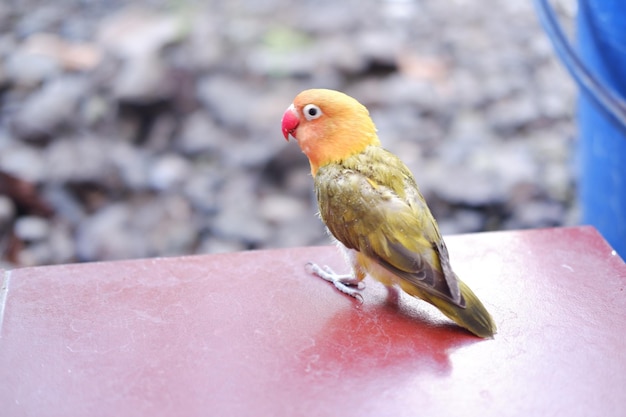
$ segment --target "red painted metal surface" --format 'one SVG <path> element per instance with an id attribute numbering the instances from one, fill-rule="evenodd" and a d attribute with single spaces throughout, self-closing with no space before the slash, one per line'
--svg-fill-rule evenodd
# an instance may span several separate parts
<path id="1" fill-rule="evenodd" d="M 490 309 L 500 330 L 493 340 L 481 340 L 456 327 L 425 303 L 402 295 L 398 306 L 386 304 L 384 287 L 368 279 L 363 304 L 337 292 L 331 285 L 304 272 L 304 263 L 311 260 L 342 270 L 343 262 L 334 247 L 323 247 L 19 269 L 3 273 L 0 342 L 0 415 L 5 416 L 253 416 L 416 416 L 479 415 L 484 416 L 575 415 L 626 416 L 626 265 L 592 228 L 582 227 L 453 236 L 446 238 L 454 268 Z"/>

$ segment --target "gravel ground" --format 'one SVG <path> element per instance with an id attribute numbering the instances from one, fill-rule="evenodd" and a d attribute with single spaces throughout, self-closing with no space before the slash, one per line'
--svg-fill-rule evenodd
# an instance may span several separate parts
<path id="1" fill-rule="evenodd" d="M 413 171 L 444 234 L 566 225 L 577 221 L 573 162 L 575 89 L 572 80 L 560 66 L 528 0 L 493 0 L 486 2 L 419 0 L 290 2 L 283 0 L 176 2 L 140 1 L 129 7 L 123 1 L 105 2 L 69 0 L 50 2 L 27 0 L 0 5 L 0 266 L 22 266 L 323 244 L 330 242 L 315 214 L 308 163 L 295 143 L 285 144 L 280 131 L 281 114 L 300 90 L 315 87 L 337 88 L 361 100 L 370 110 L 386 148 L 401 155 Z"/>

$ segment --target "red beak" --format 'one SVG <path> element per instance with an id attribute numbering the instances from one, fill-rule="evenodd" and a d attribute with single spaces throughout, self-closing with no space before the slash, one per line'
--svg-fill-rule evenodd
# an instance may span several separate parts
<path id="1" fill-rule="evenodd" d="M 282 120 L 282 132 L 284 136 L 287 141 L 289 140 L 289 134 L 295 137 L 294 133 L 297 128 L 299 124 L 299 119 L 294 106 L 292 103 L 287 109 L 283 115 Z"/>

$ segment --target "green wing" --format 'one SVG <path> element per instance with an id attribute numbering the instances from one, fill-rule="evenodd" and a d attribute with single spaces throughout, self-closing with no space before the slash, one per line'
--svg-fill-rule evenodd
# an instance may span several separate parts
<path id="1" fill-rule="evenodd" d="M 321 218 L 334 236 L 347 247 L 362 252 L 401 278 L 427 291 L 449 300 L 460 306 L 464 306 L 456 276 L 450 266 L 448 253 L 437 226 L 408 168 L 394 155 L 379 147 L 370 146 L 363 152 L 340 162 L 326 165 L 319 169 L 315 178 L 315 187 Z"/>

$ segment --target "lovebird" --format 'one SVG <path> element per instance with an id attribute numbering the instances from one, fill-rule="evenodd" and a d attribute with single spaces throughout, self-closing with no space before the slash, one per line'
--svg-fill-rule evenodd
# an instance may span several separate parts
<path id="1" fill-rule="evenodd" d="M 409 169 L 398 157 L 382 147 L 375 126 L 366 107 L 353 98 L 341 92 L 324 89 L 311 89 L 300 92 L 282 116 L 282 132 L 286 140 L 293 137 L 309 160 L 321 219 L 342 250 L 352 269 L 352 274 L 341 275 L 312 263 L 308 265 L 312 273 L 332 283 L 339 291 L 360 299 L 361 281 L 368 275 L 387 286 L 391 299 L 399 299 L 398 288 L 410 295 L 429 302 L 457 324 L 479 337 L 488 338 L 495 334 L 496 326 L 490 314 L 472 290 L 451 269 L 448 251 L 434 219 Z"/>

